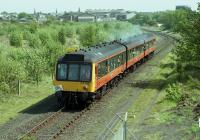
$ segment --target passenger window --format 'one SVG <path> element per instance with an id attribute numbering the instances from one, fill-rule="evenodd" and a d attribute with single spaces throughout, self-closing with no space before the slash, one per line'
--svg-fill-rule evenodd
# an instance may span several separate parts
<path id="1" fill-rule="evenodd" d="M 132 57 L 135 57 L 136 55 L 135 49 L 136 48 L 132 49 Z"/>
<path id="2" fill-rule="evenodd" d="M 146 45 L 146 49 L 150 48 L 151 41 L 150 43 L 149 41 Z"/>
<path id="3" fill-rule="evenodd" d="M 136 55 L 139 55 L 140 51 L 138 46 L 136 49 Z"/>
<path id="4" fill-rule="evenodd" d="M 102 77 L 108 73 L 107 61 L 104 61 L 99 64 L 98 65 L 98 78 L 101 78 Z"/>
<path id="5" fill-rule="evenodd" d="M 80 81 L 90 81 L 91 77 L 91 65 L 81 65 L 80 70 Z"/>
<path id="6" fill-rule="evenodd" d="M 110 65 L 110 72 L 113 71 L 114 67 L 114 62 L 112 57 L 109 61 L 110 63 L 109 67 Z"/>
<path id="7" fill-rule="evenodd" d="M 121 53 L 118 57 L 117 64 L 118 64 L 118 68 L 122 63 L 122 56 Z"/>
<path id="8" fill-rule="evenodd" d="M 130 61 L 131 57 L 131 50 L 129 50 L 128 53 L 128 58 Z"/>
<path id="9" fill-rule="evenodd" d="M 144 49 L 143 45 L 141 46 L 139 46 L 140 53 L 142 53 Z"/>

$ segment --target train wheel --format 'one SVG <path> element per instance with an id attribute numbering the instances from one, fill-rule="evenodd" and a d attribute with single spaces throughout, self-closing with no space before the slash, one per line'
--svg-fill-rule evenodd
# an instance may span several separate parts
<path id="1" fill-rule="evenodd" d="M 147 62 L 150 58 L 150 56 L 148 54 L 146 57 Z"/>
<path id="2" fill-rule="evenodd" d="M 142 58 L 141 62 L 142 64 L 145 63 L 145 58 Z"/>
<path id="3" fill-rule="evenodd" d="M 114 79 L 113 85 L 114 83 L 114 87 L 117 87 L 118 85 L 118 78 L 116 76 Z"/>
<path id="4" fill-rule="evenodd" d="M 95 99 L 100 100 L 105 93 L 103 92 L 106 90 L 106 86 L 103 86 L 101 89 L 96 92 Z"/>
<path id="5" fill-rule="evenodd" d="M 135 63 L 133 66 L 134 71 L 135 71 L 137 67 Z"/>
<path id="6" fill-rule="evenodd" d="M 82 107 L 83 105 L 85 108 L 86 103 L 89 98 L 88 93 L 81 93 L 77 94 L 77 99 L 78 105 Z"/>
<path id="7" fill-rule="evenodd" d="M 57 99 L 57 106 L 60 108 L 64 107 L 65 103 L 65 99 L 62 92 L 60 91 L 61 92 L 56 92 L 55 95 Z"/>
<path id="8" fill-rule="evenodd" d="M 130 67 L 130 73 L 133 73 L 134 71 L 134 65 Z"/>

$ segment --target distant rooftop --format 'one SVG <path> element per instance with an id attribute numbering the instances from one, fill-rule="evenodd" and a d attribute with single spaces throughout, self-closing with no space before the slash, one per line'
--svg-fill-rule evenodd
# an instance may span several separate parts
<path id="1" fill-rule="evenodd" d="M 125 10 L 123 9 L 88 9 L 84 12 L 93 13 L 97 13 L 110 12 L 125 12 Z"/>

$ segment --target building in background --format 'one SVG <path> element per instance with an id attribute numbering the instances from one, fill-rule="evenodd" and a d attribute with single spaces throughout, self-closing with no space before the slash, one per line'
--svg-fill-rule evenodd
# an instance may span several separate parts
<path id="1" fill-rule="evenodd" d="M 67 12 L 69 13 L 65 12 L 63 15 L 59 16 L 59 20 L 62 21 L 68 21 L 83 22 L 95 22 L 96 20 L 96 16 L 92 14 L 83 12 Z"/>
<path id="2" fill-rule="evenodd" d="M 126 11 L 123 9 L 110 9 L 112 10 L 108 9 L 97 9 L 91 10 L 93 9 L 89 9 L 84 12 L 92 14 L 96 16 L 96 20 L 99 21 L 106 21 L 121 20 L 127 20 L 135 16 L 135 12 L 132 12 Z"/>
<path id="3" fill-rule="evenodd" d="M 82 12 L 79 7 L 78 12 L 70 12 L 58 13 L 57 9 L 56 11 L 52 13 L 48 13 L 36 12 L 35 8 L 32 14 L 24 13 L 22 14 L 26 16 L 21 17 L 23 16 L 18 17 L 21 13 L 9 13 L 5 12 L 1 13 L 0 19 L 4 21 L 16 21 L 21 23 L 32 22 L 30 21 L 35 21 L 40 23 L 45 22 L 49 19 L 53 19 L 58 20 L 62 22 L 68 21 L 81 22 L 95 22 L 108 21 L 112 21 L 119 20 L 124 21 L 128 20 L 136 15 L 135 12 L 129 11 L 127 11 L 123 9 L 87 9 L 86 11 Z"/>
<path id="4" fill-rule="evenodd" d="M 96 20 L 96 16 L 92 14 L 88 13 L 80 13 L 77 17 L 77 21 L 80 22 L 95 22 Z"/>
<path id="5" fill-rule="evenodd" d="M 117 20 L 125 21 L 130 19 L 134 17 L 136 14 L 135 12 L 128 12 L 128 11 L 124 13 L 119 13 L 117 16 Z"/>

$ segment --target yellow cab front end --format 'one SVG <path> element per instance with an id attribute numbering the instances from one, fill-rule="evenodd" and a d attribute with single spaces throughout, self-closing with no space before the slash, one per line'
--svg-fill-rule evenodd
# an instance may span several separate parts
<path id="1" fill-rule="evenodd" d="M 94 63 L 72 62 L 67 62 L 65 63 L 61 62 L 63 63 L 58 63 L 56 67 L 55 77 L 53 83 L 55 88 L 55 92 L 57 92 L 61 91 L 67 94 L 68 93 L 73 92 L 82 93 L 80 92 L 86 93 L 84 92 L 93 93 L 95 92 L 95 81 L 96 83 L 95 76 L 95 65 Z"/>

